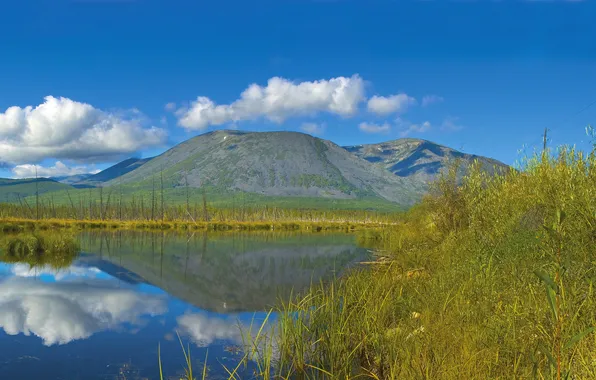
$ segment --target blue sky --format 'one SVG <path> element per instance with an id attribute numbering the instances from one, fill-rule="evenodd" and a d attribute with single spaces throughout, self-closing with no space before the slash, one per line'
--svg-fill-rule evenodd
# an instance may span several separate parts
<path id="1" fill-rule="evenodd" d="M 458 2 L 352 1 L 245 1 L 41 0 L 3 3 L 3 19 L 0 25 L 0 177 L 15 177 L 31 173 L 31 164 L 39 163 L 41 173 L 69 173 L 100 169 L 127 156 L 151 156 L 188 138 L 210 130 L 234 127 L 244 130 L 317 130 L 320 136 L 342 145 L 378 142 L 407 136 L 427 139 L 468 152 L 490 156 L 512 165 L 525 145 L 528 151 L 541 144 L 542 129 L 549 128 L 552 144 L 573 144 L 588 149 L 585 127 L 596 120 L 596 92 L 596 33 L 592 17 L 596 7 L 588 2 L 499 1 Z M 241 94 L 252 84 L 256 84 L 251 93 Z"/>

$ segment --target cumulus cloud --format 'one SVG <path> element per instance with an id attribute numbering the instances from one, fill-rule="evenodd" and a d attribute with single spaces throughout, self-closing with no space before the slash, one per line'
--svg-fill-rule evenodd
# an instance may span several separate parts
<path id="1" fill-rule="evenodd" d="M 279 123 L 290 117 L 316 114 L 320 112 L 326 112 L 346 117 L 354 115 L 357 111 L 359 105 L 364 99 L 364 81 L 357 75 L 350 77 L 338 77 L 327 80 L 308 81 L 296 83 L 280 77 L 274 77 L 268 80 L 267 86 L 252 84 L 242 92 L 239 99 L 230 104 L 218 105 L 208 97 L 200 96 L 188 107 L 178 109 L 176 113 L 179 125 L 190 130 L 202 130 L 211 125 L 218 125 L 262 118 Z"/>
<path id="2" fill-rule="evenodd" d="M 177 318 L 178 325 L 183 333 L 191 338 L 195 344 L 201 347 L 205 347 L 210 345 L 216 341 L 221 340 L 230 341 L 235 343 L 239 343 L 242 337 L 241 333 L 241 329 L 237 321 L 227 318 L 208 317 L 207 315 L 194 313 L 187 313 Z"/>
<path id="3" fill-rule="evenodd" d="M 393 113 L 401 113 L 406 111 L 408 107 L 417 104 L 416 98 L 411 97 L 404 93 L 393 95 L 388 97 L 380 96 L 374 96 L 368 100 L 367 107 L 368 111 L 374 113 L 378 115 L 387 115 Z"/>
<path id="4" fill-rule="evenodd" d="M 323 134 L 326 127 L 325 124 L 306 122 L 308 123 L 303 123 L 301 126 L 301 130 L 309 134 L 314 135 L 319 135 Z"/>
<path id="5" fill-rule="evenodd" d="M 442 97 L 435 95 L 427 95 L 422 98 L 421 106 L 425 107 L 435 103 L 439 103 L 443 101 L 444 100 L 443 97 Z"/>
<path id="6" fill-rule="evenodd" d="M 19 278 L 15 277 L 0 283 L 0 327 L 9 335 L 35 335 L 42 339 L 44 345 L 65 344 L 77 339 L 84 339 L 98 332 L 113 329 L 124 324 L 137 324 L 143 315 L 159 315 L 165 313 L 165 300 L 160 296 L 138 293 L 131 289 L 114 287 L 99 281 L 86 283 L 82 282 L 59 282 L 51 283 L 41 282 L 31 278 Z"/>
<path id="7" fill-rule="evenodd" d="M 62 97 L 46 96 L 42 105 L 22 107 L 15 106 L 9 107 L 4 113 L 0 113 L 0 162 L 15 164 L 40 161 L 47 158 L 82 160 L 87 161 L 112 158 L 135 152 L 140 149 L 163 144 L 166 134 L 164 130 L 156 127 L 145 127 L 146 120 L 138 110 L 132 110 L 128 115 L 105 112 L 90 105 Z"/>
<path id="8" fill-rule="evenodd" d="M 164 107 L 166 111 L 172 112 L 176 110 L 176 103 L 172 102 L 168 103 Z"/>
<path id="9" fill-rule="evenodd" d="M 44 166 L 30 164 L 18 165 L 11 169 L 15 178 L 31 178 L 36 176 L 43 177 L 53 177 L 68 176 L 84 174 L 97 174 L 100 170 L 91 168 L 86 166 L 74 166 L 70 167 L 58 160 L 53 166 L 47 167 L 42 167 Z"/>
<path id="10" fill-rule="evenodd" d="M 369 133 L 388 133 L 391 129 L 391 125 L 388 123 L 380 124 L 368 123 L 364 122 L 359 124 L 359 128 L 362 132 Z"/>

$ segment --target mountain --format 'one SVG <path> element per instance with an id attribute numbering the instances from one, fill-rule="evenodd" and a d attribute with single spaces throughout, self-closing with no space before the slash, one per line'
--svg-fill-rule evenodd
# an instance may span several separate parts
<path id="1" fill-rule="evenodd" d="M 176 146 L 127 173 L 104 183 L 106 186 L 123 184 L 141 188 L 151 188 L 155 182 L 158 187 L 162 177 L 166 187 L 185 187 L 187 183 L 190 188 L 203 187 L 228 191 L 242 191 L 270 196 L 322 197 L 340 199 L 367 198 L 379 198 L 409 206 L 418 199 L 423 189 L 406 177 L 396 176 L 382 167 L 374 164 L 329 141 L 298 132 L 247 132 L 222 130 L 199 135 Z"/>
<path id="2" fill-rule="evenodd" d="M 464 153 L 426 140 L 409 138 L 405 138 L 376 144 L 371 144 L 343 147 L 355 155 L 389 171 L 402 178 L 407 178 L 419 185 L 426 186 L 447 170 L 451 164 L 459 160 L 464 168 L 476 160 L 480 162 L 482 169 L 492 174 L 496 171 L 506 170 L 508 166 L 499 161 L 485 157 Z"/>
<path id="3" fill-rule="evenodd" d="M 67 176 L 50 177 L 50 179 L 61 183 L 72 185 L 76 184 L 85 180 L 93 175 L 93 174 L 88 173 L 90 174 L 82 174 Z"/>
<path id="4" fill-rule="evenodd" d="M 48 178 L 28 179 L 8 179 L 0 178 L 0 202 L 15 202 L 28 196 L 35 195 L 36 191 L 41 194 L 63 190 L 73 189 L 73 187 Z"/>
<path id="5" fill-rule="evenodd" d="M 151 158 L 140 159 L 138 158 L 129 158 L 106 169 L 96 174 L 87 177 L 79 181 L 72 183 L 77 187 L 93 187 L 100 186 L 104 183 L 119 177 L 138 168 L 150 160 Z"/>
<path id="6" fill-rule="evenodd" d="M 163 193 L 168 204 L 201 201 L 203 189 L 212 207 L 227 207 L 235 201 L 235 195 L 241 191 L 243 204 L 263 204 L 294 208 L 348 208 L 387 209 L 413 205 L 428 189 L 428 185 L 457 160 L 461 160 L 465 166 L 478 159 L 483 168 L 490 172 L 506 170 L 508 166 L 496 160 L 480 156 L 468 154 L 425 140 L 406 138 L 374 144 L 340 147 L 332 142 L 297 132 L 249 132 L 221 130 L 200 135 L 176 145 L 157 157 L 142 159 L 131 158 L 78 182 L 74 178 L 60 179 L 77 188 L 118 186 L 118 191 L 126 197 L 151 196 L 152 188 L 160 193 L 163 179 Z M 71 194 L 61 190 L 73 188 L 64 184 L 52 185 L 46 191 L 59 191 L 51 196 L 57 204 L 69 204 Z M 35 195 L 35 186 L 24 184 L 25 188 L 15 188 L 1 200 L 19 200 L 17 195 Z M 466 171 L 461 169 L 460 177 Z"/>

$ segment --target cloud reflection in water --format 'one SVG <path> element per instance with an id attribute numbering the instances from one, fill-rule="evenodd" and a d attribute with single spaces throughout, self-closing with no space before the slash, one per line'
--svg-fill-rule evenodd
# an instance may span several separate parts
<path id="1" fill-rule="evenodd" d="M 142 293 L 130 288 L 119 288 L 105 281 L 42 282 L 32 278 L 22 278 L 14 277 L 0 283 L 0 327 L 9 335 L 25 334 L 39 336 L 42 340 L 44 345 L 65 344 L 78 339 L 85 339 L 98 332 L 113 329 L 125 323 L 137 324 L 143 315 L 159 315 L 166 312 L 166 301 L 162 296 Z"/>

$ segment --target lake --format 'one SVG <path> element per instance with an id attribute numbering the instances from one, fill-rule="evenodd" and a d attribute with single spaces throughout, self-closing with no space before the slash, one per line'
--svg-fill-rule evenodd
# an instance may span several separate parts
<path id="1" fill-rule="evenodd" d="M 270 309 L 281 299 L 288 299 L 292 293 L 307 289 L 311 283 L 332 279 L 346 269 L 367 257 L 367 251 L 357 246 L 355 236 L 349 234 L 275 233 L 174 233 L 134 231 L 89 231 L 79 234 L 82 253 L 68 268 L 57 270 L 47 267 L 31 267 L 27 264 L 0 264 L 0 372 L 5 379 L 159 379 L 158 344 L 160 349 L 165 379 L 179 379 L 184 369 L 184 358 L 178 337 L 191 349 L 194 371 L 200 376 L 206 355 L 210 378 L 226 378 L 224 367 L 234 368 L 241 358 L 242 331 L 249 331 L 251 324 L 260 325 Z M 243 372 L 243 377 L 250 377 L 250 362 Z M 273 313 L 270 318 L 273 324 L 276 317 Z"/>

